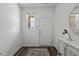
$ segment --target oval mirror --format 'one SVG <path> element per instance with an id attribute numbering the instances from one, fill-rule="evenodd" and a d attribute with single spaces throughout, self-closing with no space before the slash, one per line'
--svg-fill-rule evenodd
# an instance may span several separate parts
<path id="1" fill-rule="evenodd" d="M 73 9 L 70 14 L 69 17 L 69 26 L 72 30 L 73 31 L 76 33 L 79 33 L 79 4 L 77 4 Z"/>

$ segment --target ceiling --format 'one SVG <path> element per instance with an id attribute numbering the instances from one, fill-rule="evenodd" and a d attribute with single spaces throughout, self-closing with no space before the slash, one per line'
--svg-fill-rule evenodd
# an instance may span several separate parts
<path id="1" fill-rule="evenodd" d="M 21 3 L 18 5 L 22 8 L 55 8 L 57 4 L 58 3 Z"/>

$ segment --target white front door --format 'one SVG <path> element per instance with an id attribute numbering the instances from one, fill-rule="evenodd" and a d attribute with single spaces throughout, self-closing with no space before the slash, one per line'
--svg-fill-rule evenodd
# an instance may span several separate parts
<path id="1" fill-rule="evenodd" d="M 51 45 L 52 35 L 52 18 L 48 17 L 41 17 L 40 20 L 40 27 L 39 25 L 40 29 L 39 33 L 40 35 L 40 39 L 39 40 L 40 46 L 50 46 Z"/>

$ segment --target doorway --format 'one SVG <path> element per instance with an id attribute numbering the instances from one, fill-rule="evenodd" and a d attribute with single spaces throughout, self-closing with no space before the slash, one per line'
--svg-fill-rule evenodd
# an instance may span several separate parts
<path id="1" fill-rule="evenodd" d="M 48 17 L 41 17 L 39 21 L 39 25 L 40 23 L 39 28 L 40 28 L 39 31 L 39 45 L 42 46 L 51 46 L 52 34 L 52 18 Z"/>

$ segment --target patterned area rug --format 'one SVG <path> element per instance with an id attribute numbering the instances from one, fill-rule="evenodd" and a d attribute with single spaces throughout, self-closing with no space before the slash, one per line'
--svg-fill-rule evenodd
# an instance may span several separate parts
<path id="1" fill-rule="evenodd" d="M 28 48 L 27 53 L 24 55 L 29 56 L 49 56 L 49 52 L 47 48 Z"/>

